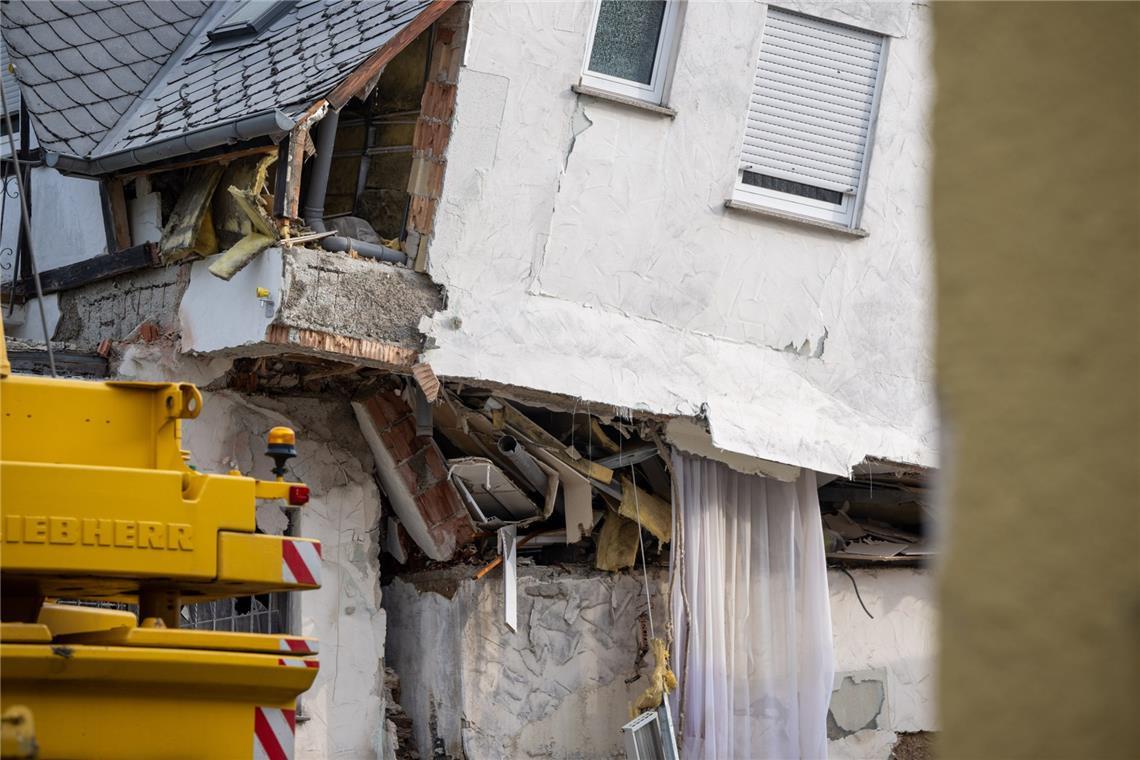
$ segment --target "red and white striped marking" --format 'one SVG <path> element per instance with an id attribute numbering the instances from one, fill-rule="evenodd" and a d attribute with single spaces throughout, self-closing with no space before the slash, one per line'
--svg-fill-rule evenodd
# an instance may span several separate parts
<path id="1" fill-rule="evenodd" d="M 316 659 L 303 659 L 295 658 L 285 659 L 279 659 L 279 665 L 289 667 L 296 667 L 319 668 L 319 661 Z"/>
<path id="2" fill-rule="evenodd" d="M 252 757 L 256 760 L 292 760 L 294 747 L 295 723 L 295 710 L 255 707 L 254 720 L 254 736 Z"/>
<path id="3" fill-rule="evenodd" d="M 290 584 L 316 586 L 320 586 L 321 548 L 319 542 L 284 540 L 282 544 L 282 578 L 284 582 Z"/>
<path id="4" fill-rule="evenodd" d="M 291 638 L 283 638 L 279 640 L 279 651 L 286 652 L 294 652 L 304 654 L 313 653 L 317 653 L 319 650 L 318 642 L 301 639 Z"/>

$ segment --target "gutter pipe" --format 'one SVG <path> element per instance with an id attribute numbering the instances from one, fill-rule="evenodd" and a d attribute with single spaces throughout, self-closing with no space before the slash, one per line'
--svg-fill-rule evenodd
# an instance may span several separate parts
<path id="1" fill-rule="evenodd" d="M 316 154 L 309 169 L 310 175 L 305 205 L 302 215 L 305 222 L 313 231 L 319 233 L 328 231 L 324 218 L 324 208 L 339 116 L 339 111 L 330 109 L 320 123 L 316 143 Z M 320 239 L 319 243 L 327 251 L 340 252 L 355 251 L 358 255 L 391 263 L 407 263 L 406 253 L 383 246 L 347 237 L 334 235 Z"/>
<path id="2" fill-rule="evenodd" d="M 179 156 L 203 151 L 220 146 L 267 136 L 278 138 L 289 132 L 295 125 L 294 121 L 281 111 L 275 109 L 230 122 L 183 134 L 143 146 L 95 158 L 80 158 L 53 152 L 45 152 L 45 164 L 63 173 L 94 176 L 106 174 Z"/>

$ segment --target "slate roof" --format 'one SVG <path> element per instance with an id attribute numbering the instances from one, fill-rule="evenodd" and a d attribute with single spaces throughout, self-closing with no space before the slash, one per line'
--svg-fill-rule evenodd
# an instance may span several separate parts
<path id="1" fill-rule="evenodd" d="M 76 156 L 87 156 L 125 113 L 192 28 L 209 4 L 199 1 L 139 0 L 116 3 L 93 0 L 65 0 L 52 2 L 32 1 L 3 3 L 3 34 L 41 145 L 49 150 Z"/>
<path id="2" fill-rule="evenodd" d="M 430 0 L 298 0 L 255 39 L 235 46 L 210 45 L 206 35 L 236 3 L 168 2 L 98 2 L 94 0 L 25 0 L 4 4 L 4 37 L 11 49 L 19 81 L 45 148 L 78 158 L 97 158 L 135 149 L 179 135 L 235 121 L 247 116 L 278 110 L 293 115 L 328 92 L 368 56 L 396 34 L 430 4 Z"/>

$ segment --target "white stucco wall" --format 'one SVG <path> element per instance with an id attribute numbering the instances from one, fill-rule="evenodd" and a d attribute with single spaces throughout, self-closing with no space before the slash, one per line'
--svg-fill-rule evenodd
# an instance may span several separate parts
<path id="1" fill-rule="evenodd" d="M 936 657 L 937 653 L 934 572 L 923 568 L 850 569 L 865 604 L 874 618 L 869 618 L 860 605 L 850 578 L 838 571 L 830 571 L 828 577 L 832 617 L 836 682 L 841 682 L 844 677 L 883 679 L 883 703 L 877 719 L 877 728 L 864 730 L 830 743 L 829 756 L 832 760 L 877 758 L 887 760 L 897 733 L 937 730 L 934 705 Z"/>
<path id="2" fill-rule="evenodd" d="M 816 4 L 806 10 L 892 35 L 862 221 L 870 236 L 863 239 L 723 208 L 735 173 L 765 9 L 762 3 L 689 3 L 684 13 L 675 76 L 666 102 L 678 112 L 675 119 L 573 94 L 585 51 L 591 5 L 553 3 L 475 3 L 429 269 L 448 289 L 448 308 L 424 324 L 437 346 L 426 354 L 438 374 L 486 379 L 660 413 L 694 415 L 706 406 L 716 443 L 726 449 L 842 474 L 867 455 L 932 465 L 935 448 L 928 340 L 927 138 L 924 127 L 931 94 L 927 8 L 901 3 Z"/>
<path id="3" fill-rule="evenodd" d="M 632 674 L 637 645 L 637 617 L 646 607 L 640 576 L 524 567 L 519 572 L 519 631 L 512 634 L 502 622 L 502 581 L 498 571 L 475 582 L 466 568 L 417 575 L 386 586 L 384 604 L 390 623 L 387 659 L 401 677 L 401 704 L 413 720 L 418 752 L 429 757 L 434 743 L 452 756 L 475 758 L 509 757 L 624 758 L 620 728 L 627 720 L 630 702 L 645 688 L 645 678 L 627 686 L 623 680 Z M 887 758 L 898 733 L 935 730 L 932 707 L 934 658 L 933 579 L 925 569 L 852 570 L 873 619 L 868 618 L 855 598 L 849 578 L 839 572 L 829 573 L 836 675 L 871 674 L 885 678 L 877 726 L 829 743 L 831 758 Z M 654 570 L 655 614 L 660 631 L 665 613 L 659 594 L 664 590 L 665 572 Z"/>
<path id="4" fill-rule="evenodd" d="M 264 455 L 265 433 L 275 425 L 290 425 L 298 432 L 298 456 L 289 463 L 292 474 L 311 488 L 311 501 L 301 509 L 300 534 L 322 542 L 322 588 L 297 595 L 300 605 L 300 634 L 319 638 L 321 667 L 313 686 L 301 698 L 306 721 L 298 721 L 294 758 L 356 758 L 382 757 L 385 740 L 383 677 L 385 614 L 380 605 L 378 526 L 381 508 L 380 494 L 371 474 L 372 460 L 345 399 L 271 398 L 224 392 L 204 393 L 203 410 L 198 418 L 183 425 L 183 439 L 199 469 L 221 472 L 234 468 L 263 479 L 272 479 L 270 459 Z M 177 353 L 172 345 L 148 344 L 127 352 L 118 368 L 121 379 L 192 381 L 204 386 L 227 370 L 228 361 L 193 359 Z M 258 507 L 258 526 L 267 532 L 280 532 L 286 524 L 278 508 L 268 504 Z"/>

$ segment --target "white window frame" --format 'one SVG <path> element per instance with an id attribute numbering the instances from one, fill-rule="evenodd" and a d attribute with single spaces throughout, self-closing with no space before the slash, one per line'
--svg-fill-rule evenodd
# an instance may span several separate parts
<path id="1" fill-rule="evenodd" d="M 662 105 L 676 50 L 676 46 L 680 4 L 679 0 L 667 0 L 655 54 L 654 65 L 649 85 L 596 72 L 589 70 L 602 0 L 598 0 L 593 8 L 580 80 L 582 85 L 609 92 L 619 96 L 639 100 L 656 105 Z"/>
<path id="2" fill-rule="evenodd" d="M 854 192 L 843 193 L 843 200 L 840 205 L 748 184 L 743 181 L 744 169 L 738 165 L 732 195 L 732 201 L 803 218 L 838 225 L 851 230 L 856 230 L 861 216 L 877 127 L 879 104 L 889 51 L 890 37 L 877 32 L 860 29 L 860 31 L 882 37 L 882 45 L 869 112 L 867 140 L 861 172 Z M 767 172 L 768 176 L 804 184 L 802 179 L 791 176 L 783 176 L 778 172 Z M 820 21 L 842 27 L 847 25 L 816 17 Z M 763 31 L 757 56 L 765 43 Z M 744 123 L 747 129 L 747 107 Z"/>

